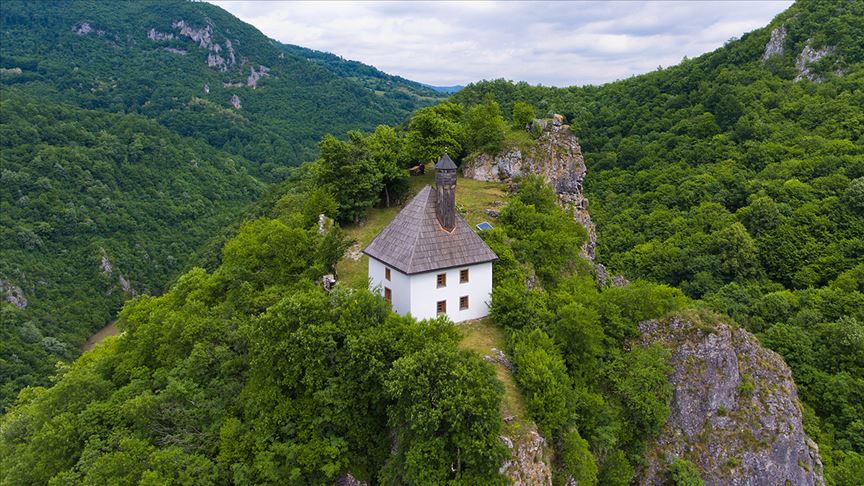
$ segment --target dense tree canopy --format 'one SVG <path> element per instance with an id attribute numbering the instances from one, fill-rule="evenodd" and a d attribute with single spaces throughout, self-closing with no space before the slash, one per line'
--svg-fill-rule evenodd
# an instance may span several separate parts
<path id="1" fill-rule="evenodd" d="M 864 177 L 864 44 L 862 2 L 799 1 L 765 29 L 756 30 L 714 52 L 670 68 L 599 87 L 548 88 L 500 80 L 473 84 L 452 98 L 467 106 L 480 105 L 493 96 L 506 114 L 524 116 L 526 102 L 543 114 L 563 113 L 581 140 L 589 172 L 585 186 L 598 236 L 597 256 L 613 272 L 674 286 L 760 335 L 765 344 L 781 353 L 792 368 L 808 417 L 808 430 L 820 444 L 829 476 L 843 476 L 861 460 L 864 375 L 857 364 L 864 356 L 856 343 L 864 318 L 864 219 L 860 203 Z M 795 58 L 806 45 L 832 47 L 832 53 L 813 67 L 823 81 L 796 80 Z M 772 29 L 782 25 L 787 31 L 784 54 L 766 61 L 761 58 Z"/>
<path id="2" fill-rule="evenodd" d="M 387 484 L 447 482 L 454 484 L 489 484 L 502 481 L 497 472 L 506 449 L 498 437 L 502 422 L 497 408 L 503 391 L 488 364 L 472 353 L 455 349 L 459 334 L 447 319 L 420 322 L 393 314 L 384 299 L 365 290 L 344 289 L 329 294 L 314 284 L 325 265 L 316 249 L 327 237 L 313 230 L 284 223 L 297 218 L 284 213 L 279 220 L 259 219 L 243 225 L 238 235 L 224 246 L 223 264 L 210 274 L 199 267 L 187 273 L 162 297 L 143 296 L 127 303 L 117 323 L 124 333 L 60 370 L 53 388 L 27 388 L 0 422 L 0 481 L 20 484 L 180 483 L 332 484 L 342 473 Z"/>

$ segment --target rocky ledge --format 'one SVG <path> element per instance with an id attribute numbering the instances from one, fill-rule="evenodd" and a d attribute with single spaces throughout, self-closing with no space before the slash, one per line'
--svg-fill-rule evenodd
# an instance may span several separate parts
<path id="1" fill-rule="evenodd" d="M 751 333 L 723 322 L 716 316 L 693 314 L 689 316 L 647 321 L 640 324 L 641 346 L 658 342 L 672 351 L 671 362 L 674 371 L 670 379 L 674 389 L 670 414 L 659 438 L 649 449 L 645 464 L 638 477 L 639 484 L 648 485 L 664 484 L 668 464 L 676 457 L 687 459 L 697 466 L 706 485 L 824 485 L 822 465 L 817 445 L 804 433 L 801 408 L 790 370 L 779 355 L 762 347 Z"/>
<path id="2" fill-rule="evenodd" d="M 505 150 L 496 155 L 484 153 L 463 162 L 462 171 L 465 177 L 483 181 L 512 182 L 513 178 L 533 174 L 539 175 L 554 189 L 562 205 L 572 210 L 576 221 L 586 228 L 589 238 L 582 250 L 583 256 L 593 261 L 595 256 L 596 240 L 595 228 L 588 212 L 588 200 L 584 197 L 583 182 L 587 171 L 579 142 L 561 115 L 554 115 L 551 121 L 535 120 L 528 129 L 536 127 L 540 129 L 540 134 L 533 147 L 524 150 L 518 147 Z"/>

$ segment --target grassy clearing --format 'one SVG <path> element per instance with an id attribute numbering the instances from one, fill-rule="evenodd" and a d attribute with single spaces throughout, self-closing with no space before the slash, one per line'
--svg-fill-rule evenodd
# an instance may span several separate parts
<path id="1" fill-rule="evenodd" d="M 457 181 L 457 189 L 456 202 L 461 214 L 471 226 L 491 219 L 483 211 L 488 208 L 492 208 L 495 201 L 506 201 L 506 188 L 504 184 L 478 181 L 459 177 Z M 350 238 L 356 240 L 362 250 L 398 213 L 401 207 L 391 207 L 389 208 L 374 208 L 369 211 L 364 221 L 357 224 L 344 226 L 344 229 Z M 337 264 L 337 274 L 341 284 L 356 288 L 365 288 L 367 284 L 368 258 L 364 255 L 355 260 L 347 256 Z M 406 202 L 427 185 L 434 185 L 434 169 L 430 163 L 424 175 L 411 177 L 409 192 Z"/>
<path id="2" fill-rule="evenodd" d="M 494 363 L 494 367 L 497 377 L 504 386 L 504 396 L 501 403 L 501 416 L 514 418 L 509 424 L 505 423 L 504 434 L 517 442 L 529 430 L 534 428 L 532 423 L 528 420 L 524 402 L 513 375 L 501 363 Z M 505 346 L 505 331 L 492 323 L 491 319 L 485 318 L 458 325 L 458 329 L 462 335 L 461 348 L 471 350 L 482 356 L 493 356 L 492 348 L 503 350 Z"/>

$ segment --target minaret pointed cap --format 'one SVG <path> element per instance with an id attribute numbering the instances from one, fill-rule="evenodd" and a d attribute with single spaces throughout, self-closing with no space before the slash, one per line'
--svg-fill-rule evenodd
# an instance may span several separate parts
<path id="1" fill-rule="evenodd" d="M 441 156 L 435 167 L 437 169 L 454 170 L 458 168 L 446 152 L 445 154 Z"/>

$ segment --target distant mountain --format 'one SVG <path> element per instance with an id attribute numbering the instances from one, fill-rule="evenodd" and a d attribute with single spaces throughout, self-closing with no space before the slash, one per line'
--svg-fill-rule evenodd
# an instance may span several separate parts
<path id="1" fill-rule="evenodd" d="M 358 81 L 374 91 L 398 91 L 425 101 L 441 99 L 441 93 L 451 93 L 457 91 L 450 88 L 440 88 L 409 80 L 398 76 L 387 74 L 372 66 L 357 61 L 347 60 L 334 54 L 315 50 L 289 44 L 278 44 L 282 49 L 292 54 L 318 64 L 325 68 L 337 76 Z"/>
<path id="2" fill-rule="evenodd" d="M 465 87 L 464 85 L 442 86 L 435 86 L 431 85 L 423 84 L 423 86 L 427 87 L 437 92 L 442 93 L 452 94 L 457 92 L 461 90 Z"/>
<path id="3" fill-rule="evenodd" d="M 411 112 L 447 96 L 413 82 L 385 74 L 372 67 L 295 46 L 283 46 L 219 8 L 208 3 L 179 1 L 110 3 L 84 0 L 67 2 L 5 2 L 0 17 L 3 82 L 52 99 L 100 111 L 133 112 L 148 116 L 181 135 L 201 138 L 214 146 L 257 162 L 259 176 L 278 178 L 286 166 L 297 165 L 315 156 L 317 140 L 326 132 L 340 133 L 350 129 L 368 129 L 383 123 L 400 123 Z"/>

